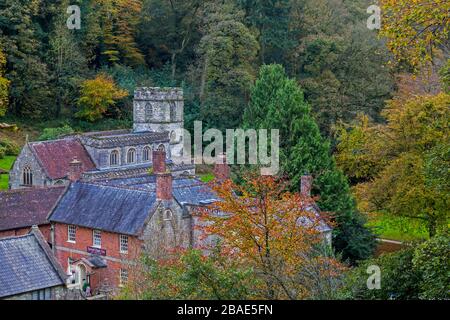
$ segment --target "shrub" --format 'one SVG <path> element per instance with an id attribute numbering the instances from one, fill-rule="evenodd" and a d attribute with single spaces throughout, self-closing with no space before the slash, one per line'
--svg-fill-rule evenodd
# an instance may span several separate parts
<path id="1" fill-rule="evenodd" d="M 70 134 L 74 133 L 74 131 L 70 126 L 66 125 L 62 126 L 64 127 L 52 128 L 46 128 L 44 129 L 42 134 L 41 135 L 38 139 L 41 141 L 56 139 L 64 135 Z"/>
<path id="2" fill-rule="evenodd" d="M 4 149 L 3 154 L 4 152 L 3 156 L 15 156 L 19 154 L 20 150 L 19 146 L 13 142 L 7 139 L 4 139 L 0 141 L 0 149 Z M 0 150 L 0 158 L 3 157 L 1 156 L 2 152 Z"/>

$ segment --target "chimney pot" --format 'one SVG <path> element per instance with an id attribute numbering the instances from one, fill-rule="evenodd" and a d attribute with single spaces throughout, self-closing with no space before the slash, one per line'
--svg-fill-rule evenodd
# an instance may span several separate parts
<path id="1" fill-rule="evenodd" d="M 218 154 L 216 157 L 216 161 L 214 167 L 214 174 L 216 179 L 221 180 L 225 180 L 230 178 L 230 169 L 227 163 L 226 159 L 226 155 L 227 154 L 223 153 L 222 154 Z"/>
<path id="2" fill-rule="evenodd" d="M 153 171 L 155 174 L 160 173 L 165 173 L 166 171 L 166 153 L 162 148 L 157 150 L 152 151 Z"/>
<path id="3" fill-rule="evenodd" d="M 172 191 L 172 176 L 170 172 L 166 172 L 168 173 L 157 173 L 156 176 L 156 196 L 157 200 L 171 200 L 173 196 Z"/>
<path id="4" fill-rule="evenodd" d="M 82 168 L 82 163 L 83 162 L 79 161 L 75 156 L 72 161 L 69 164 L 69 168 L 68 177 L 71 182 L 75 182 L 80 180 L 81 178 L 83 169 Z"/>

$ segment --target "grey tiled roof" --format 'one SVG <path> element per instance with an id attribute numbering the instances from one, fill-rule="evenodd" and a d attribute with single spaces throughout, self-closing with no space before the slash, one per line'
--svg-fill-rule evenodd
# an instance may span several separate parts
<path id="1" fill-rule="evenodd" d="M 130 131 L 122 131 L 102 132 L 96 132 L 84 134 L 79 137 L 86 145 L 98 148 L 110 148 L 127 145 L 127 146 L 147 144 L 158 142 L 169 142 L 169 132 L 143 132 L 137 133 Z"/>
<path id="2" fill-rule="evenodd" d="M 0 239 L 0 297 L 5 297 L 50 287 L 64 285 L 65 279 L 64 273 L 52 255 L 50 249 L 41 236 L 37 234 L 40 231 L 35 231 L 24 236 Z"/>
<path id="3" fill-rule="evenodd" d="M 137 235 L 143 227 L 147 219 L 152 214 L 157 203 L 155 193 L 146 191 L 79 182 L 70 185 L 58 204 L 49 217 L 49 221 L 69 224 L 118 233 L 124 234 Z"/>

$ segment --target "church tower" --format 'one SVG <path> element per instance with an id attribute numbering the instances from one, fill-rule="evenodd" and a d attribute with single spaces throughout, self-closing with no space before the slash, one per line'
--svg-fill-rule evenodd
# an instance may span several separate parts
<path id="1" fill-rule="evenodd" d="M 134 121 L 133 126 L 133 131 L 137 133 L 150 131 L 157 132 L 168 132 L 170 139 L 170 152 L 171 158 L 178 157 L 182 157 L 183 144 L 184 110 L 183 90 L 180 88 L 162 88 L 154 87 L 150 88 L 144 87 L 136 89 L 134 93 L 133 112 Z"/>

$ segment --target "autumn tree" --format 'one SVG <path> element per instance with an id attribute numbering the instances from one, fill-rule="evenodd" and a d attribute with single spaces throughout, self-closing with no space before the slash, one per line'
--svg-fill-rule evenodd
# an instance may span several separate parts
<path id="1" fill-rule="evenodd" d="M 383 17 L 381 35 L 388 39 L 388 47 L 400 61 L 406 61 L 416 68 L 427 62 L 432 62 L 436 51 L 442 49 L 445 51 L 449 49 L 448 45 L 450 22 L 449 16 L 450 4 L 447 0 L 436 0 L 432 1 L 426 0 L 381 0 L 380 3 Z"/>
<path id="2" fill-rule="evenodd" d="M 214 184 L 213 188 L 221 200 L 199 211 L 199 229 L 203 234 L 202 239 L 208 244 L 220 243 L 223 249 L 223 253 L 244 264 L 253 267 L 256 275 L 262 282 L 261 289 L 265 298 L 278 299 L 326 298 L 331 296 L 333 291 L 337 287 L 339 273 L 342 267 L 332 256 L 322 253 L 327 245 L 324 241 L 324 236 L 320 231 L 326 217 L 319 217 L 317 213 L 307 209 L 314 204 L 312 200 L 297 193 L 285 192 L 285 184 L 277 178 L 270 176 L 247 176 L 243 185 L 236 185 L 230 180 Z M 203 249 L 211 248 L 207 245 Z"/>
<path id="3" fill-rule="evenodd" d="M 338 160 L 341 167 L 350 175 L 361 180 L 356 189 L 360 207 L 364 211 L 374 213 L 385 213 L 419 219 L 427 226 L 430 236 L 434 235 L 440 226 L 445 228 L 450 217 L 448 212 L 450 188 L 444 179 L 448 178 L 450 131 L 448 120 L 449 116 L 450 95 L 443 93 L 435 95 L 424 95 L 401 97 L 390 101 L 383 114 L 388 122 L 384 125 L 372 125 L 365 120 L 351 128 L 343 131 L 340 139 Z"/>
<path id="4" fill-rule="evenodd" d="M 0 117 L 5 115 L 8 105 L 8 90 L 10 81 L 3 76 L 5 76 L 5 72 L 6 58 L 0 47 Z"/>
<path id="5" fill-rule="evenodd" d="M 98 74 L 95 79 L 85 81 L 81 84 L 80 91 L 80 96 L 78 99 L 77 103 L 80 109 L 76 114 L 77 117 L 85 119 L 89 121 L 95 121 L 101 118 L 107 111 L 109 107 L 114 106 L 117 101 L 127 96 L 128 92 L 117 87 L 112 79 L 103 74 Z"/>

